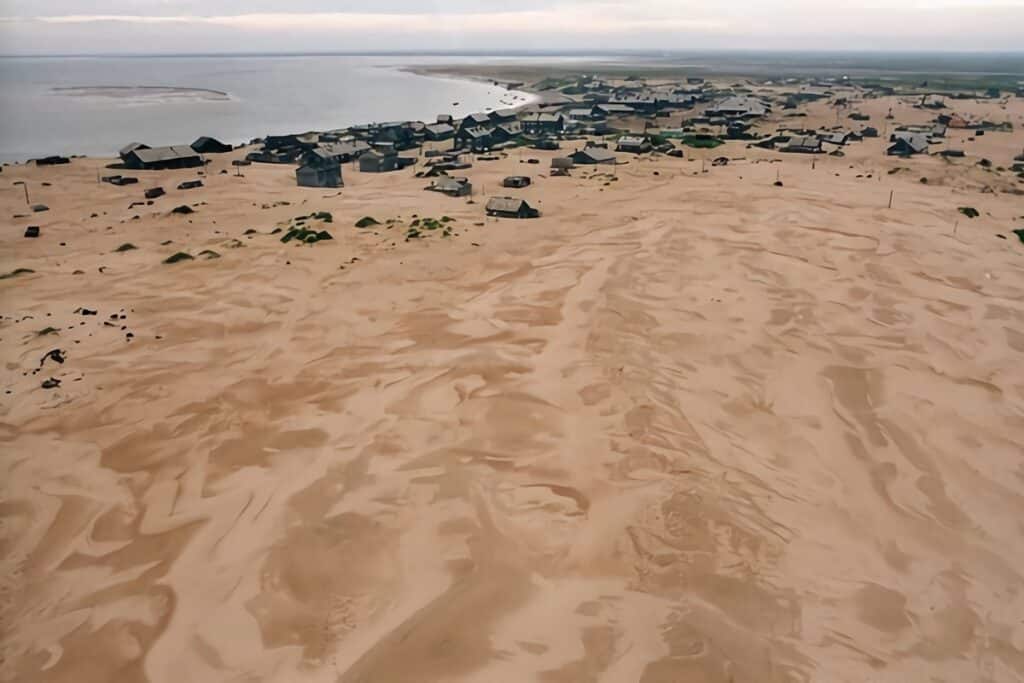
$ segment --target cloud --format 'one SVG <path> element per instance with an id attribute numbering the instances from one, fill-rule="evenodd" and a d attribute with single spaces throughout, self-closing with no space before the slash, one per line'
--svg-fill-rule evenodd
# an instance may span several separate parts
<path id="1" fill-rule="evenodd" d="M 415 13 L 267 13 L 213 16 L 75 15 L 33 17 L 26 20 L 47 24 L 86 24 L 109 23 L 140 24 L 200 24 L 256 31 L 334 31 L 351 32 L 385 30 L 403 33 L 427 33 L 437 30 L 441 21 L 446 32 L 459 31 L 469 33 L 506 33 L 512 31 L 530 31 L 540 33 L 610 34 L 652 30 L 671 30 L 713 32 L 728 29 L 728 22 L 717 20 L 655 17 L 645 13 L 637 14 L 628 6 L 613 4 L 556 7 L 550 10 L 448 14 L 441 18 L 437 14 Z"/>
<path id="2" fill-rule="evenodd" d="M 40 9 L 38 0 L 0 0 L 7 17 L 0 17 L 0 44 L 6 52 L 57 53 L 187 51 L 318 51 L 488 49 L 692 49 L 715 48 L 790 49 L 1018 49 L 1020 27 L 1024 25 L 1024 0 L 861 0 L 856 3 L 824 3 L 819 0 L 733 0 L 711 4 L 703 0 L 519 0 L 513 5 L 499 0 L 375 0 L 371 7 L 353 0 L 290 0 L 284 12 L 282 0 L 50 0 Z"/>

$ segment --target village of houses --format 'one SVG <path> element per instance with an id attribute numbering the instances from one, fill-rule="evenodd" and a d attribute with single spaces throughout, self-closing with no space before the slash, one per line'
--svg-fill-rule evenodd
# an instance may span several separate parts
<path id="1" fill-rule="evenodd" d="M 665 156 L 719 166 L 757 152 L 842 157 L 866 139 L 884 142 L 884 155 L 910 161 L 918 157 L 934 156 L 965 161 L 1024 184 L 1024 151 L 1007 142 L 1002 158 L 991 159 L 974 149 L 980 137 L 1014 131 L 1009 114 L 999 119 L 975 115 L 957 105 L 996 103 L 1005 112 L 1007 100 L 1024 96 L 1024 87 L 1014 91 L 943 93 L 917 88 L 901 92 L 891 87 L 854 85 L 842 79 L 790 79 L 786 81 L 716 85 L 697 77 L 674 81 L 610 80 L 581 75 L 553 97 L 549 91 L 535 103 L 519 109 L 496 109 L 470 114 L 460 119 L 444 113 L 431 122 L 411 121 L 369 123 L 336 130 L 270 135 L 244 146 L 245 156 L 232 162 L 237 168 L 254 163 L 292 165 L 299 187 L 341 188 L 348 173 L 395 173 L 409 168 L 426 182 L 424 189 L 455 197 L 473 196 L 472 165 L 502 159 L 514 150 L 535 151 L 544 162 L 536 172 L 507 176 L 501 184 L 510 191 L 488 197 L 486 214 L 499 217 L 528 218 L 540 215 L 529 199 L 528 187 L 539 177 L 569 176 L 578 168 L 622 165 L 641 155 Z M 119 150 L 123 168 L 132 171 L 204 167 L 210 155 L 234 151 L 230 145 L 202 136 L 194 144 L 156 147 L 134 142 Z M 104 177 L 115 184 L 135 183 L 137 178 L 123 175 Z M 150 188 L 146 197 L 163 195 L 163 188 Z M 531 158 L 534 169 L 543 161 Z M 807 112 L 817 106 L 817 117 Z"/>

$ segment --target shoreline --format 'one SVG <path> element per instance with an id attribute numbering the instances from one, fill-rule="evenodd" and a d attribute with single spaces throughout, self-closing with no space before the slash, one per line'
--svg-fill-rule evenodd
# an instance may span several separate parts
<path id="1" fill-rule="evenodd" d="M 160 99 L 147 97 L 152 93 L 166 92 L 169 100 L 182 93 L 212 93 L 219 97 L 198 97 L 184 104 L 199 106 L 231 106 L 245 101 L 246 97 L 236 91 L 195 86 L 124 85 L 84 85 L 66 86 L 54 85 L 30 96 L 61 98 L 82 101 L 104 101 L 112 103 L 111 111 L 132 106 L 133 93 L 138 93 L 138 99 Z M 433 123 L 437 114 L 448 113 L 452 108 L 437 107 L 431 116 L 424 109 L 419 118 L 394 116 L 389 106 L 377 111 L 373 115 L 338 120 L 322 126 L 279 127 L 275 124 L 252 124 L 244 134 L 218 134 L 210 129 L 217 125 L 204 125 L 201 118 L 182 139 L 154 140 L 154 147 L 166 144 L 187 145 L 199 137 L 209 135 L 234 146 L 248 145 L 250 141 L 270 135 L 300 134 L 342 129 L 363 124 L 395 120 L 421 121 L 426 124 Z M 507 108 L 519 109 L 537 104 L 540 99 L 536 94 L 522 90 L 510 90 L 480 78 L 425 71 L 412 64 L 370 64 L 362 67 L 369 71 L 381 70 L 399 72 L 421 79 L 503 88 L 501 93 L 480 96 L 488 103 L 473 111 Z M 111 144 L 109 152 L 77 152 L 72 142 L 45 147 L 33 152 L 0 150 L 0 164 L 17 165 L 28 163 L 35 159 L 50 156 L 65 156 L 71 158 L 116 158 L 117 149 L 129 142 L 141 138 L 152 137 L 143 132 L 127 132 L 122 141 Z M 135 106 L 146 107 L 146 114 L 168 116 L 166 107 L 179 105 L 180 101 L 172 102 L 149 101 Z M 317 117 L 317 108 L 310 108 L 309 121 Z M 452 93 L 456 101 L 466 101 L 457 93 Z M 518 97 L 525 101 L 504 102 Z M 108 93 L 121 90 L 126 95 Z"/>

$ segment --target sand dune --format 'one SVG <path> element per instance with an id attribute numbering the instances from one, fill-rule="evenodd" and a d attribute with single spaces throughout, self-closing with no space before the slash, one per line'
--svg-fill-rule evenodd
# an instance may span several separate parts
<path id="1" fill-rule="evenodd" d="M 127 209 L 146 186 L 174 187 L 194 171 L 151 173 L 135 188 L 96 184 L 97 160 L 76 160 L 67 168 L 4 168 L 0 200 L 5 216 L 24 211 L 20 178 L 53 210 L 10 222 L 0 242 L 1 271 L 34 270 L 1 282 L 3 378 L 2 627 L 4 681 L 645 681 L 1024 681 L 1024 481 L 1024 245 L 1013 239 L 1024 209 L 1014 178 L 936 159 L 888 160 L 879 139 L 852 147 L 845 158 L 786 157 L 729 143 L 725 168 L 663 157 L 561 178 L 541 178 L 552 152 L 531 152 L 477 165 L 468 172 L 477 188 L 493 195 L 502 176 L 528 168 L 537 184 L 524 192 L 545 214 L 536 221 L 484 220 L 482 204 L 436 196 L 408 172 L 378 177 L 347 170 L 341 192 L 296 189 L 290 168 L 253 165 L 242 178 L 216 174 L 232 157 L 216 159 L 202 189 Z M 295 247 L 267 234 L 274 226 L 321 209 L 333 213 L 333 241 Z M 455 236 L 403 241 L 412 216 L 453 216 Z M 968 150 L 1006 165 L 1023 134 L 988 135 Z M 206 250 L 221 258 L 162 265 L 173 252 Z M 404 223 L 358 231 L 352 223 L 367 214 Z M 53 347 L 67 351 L 67 361 L 30 374 Z M 185 202 L 199 205 L 190 217 L 168 214 Z M 20 237 L 27 223 L 42 226 L 39 240 Z M 956 211 L 967 204 L 983 213 L 970 221 Z M 38 388 L 50 376 L 63 380 L 56 390 Z"/>

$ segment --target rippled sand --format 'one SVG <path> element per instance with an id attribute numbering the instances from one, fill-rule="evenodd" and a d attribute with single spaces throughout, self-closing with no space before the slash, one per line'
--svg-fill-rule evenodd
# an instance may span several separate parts
<path id="1" fill-rule="evenodd" d="M 252 166 L 243 177 L 211 174 L 204 189 L 129 208 L 147 186 L 173 187 L 193 172 L 147 173 L 138 187 L 96 185 L 97 162 L 78 160 L 64 168 L 6 168 L 0 184 L 1 215 L 23 211 L 20 178 L 53 210 L 11 223 L 0 240 L 0 271 L 35 270 L 0 282 L 3 395 L 0 403 L 3 679 L 23 681 L 495 681 L 688 683 L 722 681 L 1016 681 L 1024 679 L 1024 247 L 1009 230 L 1023 225 L 1024 203 L 1013 177 L 939 159 L 883 160 L 883 141 L 868 141 L 835 158 L 783 157 L 730 144 L 731 165 L 701 174 L 699 160 L 634 160 L 611 177 L 542 178 L 550 152 L 523 152 L 545 163 L 479 162 L 467 174 L 489 195 L 504 175 L 529 170 L 537 184 L 524 192 L 545 214 L 537 221 L 483 220 L 482 205 L 428 194 L 409 172 L 378 177 L 347 170 L 343 191 L 299 190 L 286 167 Z M 314 210 L 331 211 L 334 240 L 306 248 L 280 244 L 271 227 Z M 354 221 L 367 213 L 379 219 L 452 215 L 457 235 L 405 242 L 402 227 L 355 230 Z M 1022 132 L 982 137 L 966 149 L 1006 166 L 1024 138 Z M 161 265 L 173 252 L 205 249 L 222 258 Z M 45 351 L 60 347 L 68 360 L 31 375 Z M 189 218 L 167 213 L 183 202 L 202 203 Z M 42 225 L 38 241 L 20 238 L 26 224 Z M 956 211 L 968 204 L 983 214 L 970 221 Z M 63 380 L 56 390 L 38 388 L 50 376 Z M 1023 100 L 1010 105 L 1019 132 Z"/>

